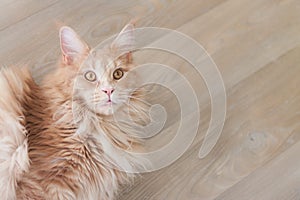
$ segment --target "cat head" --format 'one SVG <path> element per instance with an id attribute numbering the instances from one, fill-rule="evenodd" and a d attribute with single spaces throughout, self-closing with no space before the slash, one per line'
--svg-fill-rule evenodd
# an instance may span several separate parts
<path id="1" fill-rule="evenodd" d="M 87 108 L 95 113 L 103 115 L 110 115 L 124 105 L 126 105 L 132 94 L 134 78 L 128 78 L 124 80 L 128 72 L 134 68 L 131 52 L 134 47 L 135 38 L 134 37 L 134 28 L 133 24 L 127 24 L 122 30 L 113 42 L 103 48 L 91 49 L 76 33 L 72 28 L 64 26 L 60 30 L 60 43 L 62 55 L 62 66 L 71 70 L 76 70 L 76 75 L 74 75 L 74 85 L 73 98 Z M 123 80 L 122 84 L 119 83 Z"/>

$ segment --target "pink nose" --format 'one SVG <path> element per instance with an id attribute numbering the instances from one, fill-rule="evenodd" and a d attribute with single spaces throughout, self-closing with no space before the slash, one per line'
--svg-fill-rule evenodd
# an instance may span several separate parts
<path id="1" fill-rule="evenodd" d="M 114 92 L 114 89 L 112 88 L 106 88 L 101 90 L 109 96 Z"/>

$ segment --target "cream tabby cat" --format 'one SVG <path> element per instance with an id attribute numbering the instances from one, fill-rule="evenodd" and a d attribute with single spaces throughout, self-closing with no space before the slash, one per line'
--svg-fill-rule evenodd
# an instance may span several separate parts
<path id="1" fill-rule="evenodd" d="M 26 67 L 3 68 L 0 73 L 0 87 L 1 91 L 0 104 L 0 189 L 1 199 L 7 200 L 18 199 L 77 199 L 104 200 L 113 199 L 121 185 L 129 182 L 134 175 L 129 172 L 146 165 L 145 161 L 125 151 L 138 149 L 141 142 L 119 127 L 112 116 L 134 107 L 131 117 L 136 121 L 147 122 L 147 117 L 144 104 L 139 100 L 140 90 L 133 91 L 133 79 L 125 80 L 128 72 L 134 68 L 130 51 L 134 44 L 134 28 L 132 24 L 128 24 L 111 44 L 101 49 L 93 50 L 88 47 L 70 27 L 62 27 L 60 31 L 60 40 L 62 55 L 61 65 L 52 73 L 46 76 L 40 85 L 36 85 Z M 116 84 L 124 78 L 124 84 Z"/>

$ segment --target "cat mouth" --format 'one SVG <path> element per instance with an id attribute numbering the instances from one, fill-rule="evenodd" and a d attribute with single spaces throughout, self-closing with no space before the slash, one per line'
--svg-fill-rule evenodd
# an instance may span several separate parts
<path id="1" fill-rule="evenodd" d="M 103 105 L 112 105 L 114 103 L 110 100 L 109 100 Z"/>
<path id="2" fill-rule="evenodd" d="M 111 105 L 116 104 L 110 99 L 106 101 L 103 105 L 104 106 L 113 106 Z"/>
<path id="3" fill-rule="evenodd" d="M 96 104 L 100 107 L 111 107 L 115 105 L 117 105 L 117 103 L 110 99 L 108 99 L 108 100 L 97 103 Z"/>

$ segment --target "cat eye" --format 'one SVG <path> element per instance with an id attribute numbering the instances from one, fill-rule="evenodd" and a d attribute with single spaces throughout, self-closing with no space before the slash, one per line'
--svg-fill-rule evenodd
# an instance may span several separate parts
<path id="1" fill-rule="evenodd" d="M 116 69 L 113 73 L 113 78 L 116 80 L 118 80 L 123 77 L 124 73 L 124 71 L 120 68 Z"/>
<path id="2" fill-rule="evenodd" d="M 91 82 L 97 81 L 96 80 L 97 78 L 95 73 L 93 71 L 89 71 L 84 74 L 85 79 Z"/>

